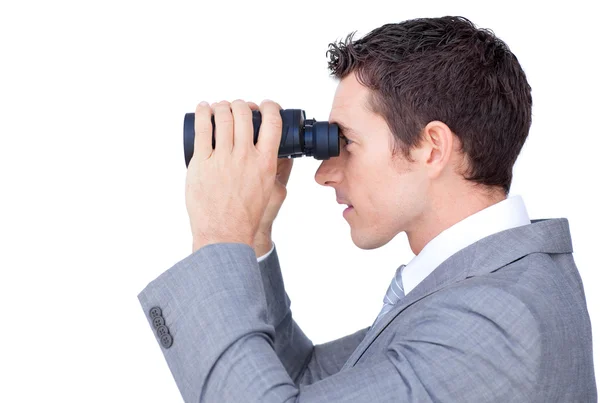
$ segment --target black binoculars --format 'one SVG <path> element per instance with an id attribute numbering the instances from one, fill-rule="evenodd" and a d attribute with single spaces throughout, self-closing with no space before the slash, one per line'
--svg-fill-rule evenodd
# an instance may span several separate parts
<path id="1" fill-rule="evenodd" d="M 279 158 L 295 158 L 305 155 L 314 157 L 317 161 L 339 156 L 339 132 L 338 125 L 334 123 L 316 121 L 312 119 L 305 119 L 305 110 L 295 109 L 280 109 L 282 121 L 282 134 L 278 154 Z M 195 113 L 186 113 L 184 119 L 184 149 L 186 168 L 193 156 L 195 132 L 194 127 Z M 260 111 L 252 111 L 252 117 L 254 133 L 254 144 L 257 143 L 261 119 Z M 215 125 L 214 114 L 211 118 L 213 130 L 212 137 L 212 147 L 215 148 L 215 140 L 214 131 Z"/>

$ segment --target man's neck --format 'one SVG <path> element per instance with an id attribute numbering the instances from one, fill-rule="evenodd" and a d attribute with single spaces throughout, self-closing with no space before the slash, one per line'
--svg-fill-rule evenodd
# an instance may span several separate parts
<path id="1" fill-rule="evenodd" d="M 466 218 L 486 208 L 506 199 L 505 193 L 500 190 L 492 192 L 469 186 L 460 191 L 451 193 L 444 193 L 444 197 L 431 197 L 432 201 L 423 212 L 411 230 L 406 231 L 408 239 L 412 252 L 416 255 L 434 238 L 443 231 Z"/>

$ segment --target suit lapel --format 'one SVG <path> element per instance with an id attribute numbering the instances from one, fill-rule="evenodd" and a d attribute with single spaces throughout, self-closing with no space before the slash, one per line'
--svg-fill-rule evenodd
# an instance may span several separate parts
<path id="1" fill-rule="evenodd" d="M 443 262 L 428 276 L 410 292 L 367 333 L 365 337 L 343 366 L 342 370 L 354 366 L 373 342 L 390 323 L 408 307 L 418 301 L 445 287 L 470 277 L 481 275 L 495 271 L 531 253 L 572 253 L 572 245 L 569 230 L 568 220 L 564 218 L 557 219 L 533 220 L 531 224 L 496 233 L 470 245 L 456 253 Z"/>

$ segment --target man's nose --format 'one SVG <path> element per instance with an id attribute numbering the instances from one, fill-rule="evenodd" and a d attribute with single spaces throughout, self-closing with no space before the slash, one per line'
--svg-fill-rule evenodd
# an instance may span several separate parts
<path id="1" fill-rule="evenodd" d="M 315 181 L 319 184 L 323 186 L 332 186 L 342 181 L 343 177 L 343 159 L 341 155 L 337 157 L 331 157 L 327 160 L 323 160 L 323 161 L 317 170 L 315 174 Z"/>

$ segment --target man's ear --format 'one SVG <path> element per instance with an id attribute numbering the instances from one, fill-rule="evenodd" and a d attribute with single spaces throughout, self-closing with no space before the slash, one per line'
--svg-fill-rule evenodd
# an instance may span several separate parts
<path id="1" fill-rule="evenodd" d="M 455 137 L 453 133 L 447 125 L 440 121 L 431 121 L 426 125 L 421 134 L 421 142 L 418 153 L 414 156 L 419 159 L 420 165 L 428 172 L 428 176 L 432 179 L 439 177 L 444 171 L 449 164 L 452 156 L 453 148 L 455 145 Z"/>

